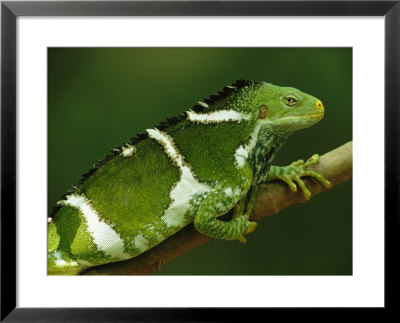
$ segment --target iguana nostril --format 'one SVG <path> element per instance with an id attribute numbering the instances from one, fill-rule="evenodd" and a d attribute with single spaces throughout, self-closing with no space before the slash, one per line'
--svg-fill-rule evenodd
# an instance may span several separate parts
<path id="1" fill-rule="evenodd" d="M 321 101 L 317 100 L 315 103 L 316 108 L 319 110 L 324 111 L 324 107 Z"/>

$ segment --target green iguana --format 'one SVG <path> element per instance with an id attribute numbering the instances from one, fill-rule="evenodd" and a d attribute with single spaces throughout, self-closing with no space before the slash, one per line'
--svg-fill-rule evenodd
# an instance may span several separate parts
<path id="1" fill-rule="evenodd" d="M 308 200 L 311 195 L 300 176 L 312 176 L 329 188 L 330 182 L 307 167 L 318 162 L 319 156 L 315 155 L 307 162 L 300 160 L 286 167 L 271 166 L 274 156 L 292 133 L 315 124 L 324 117 L 324 107 L 320 100 L 293 88 L 281 87 L 268 83 L 241 80 L 200 102 L 190 110 L 159 125 L 116 149 L 87 174 L 64 196 L 49 218 L 48 231 L 48 273 L 59 275 L 78 274 L 88 267 L 119 261 L 135 257 L 157 245 L 193 221 L 197 230 L 203 234 L 217 239 L 246 241 L 243 235 L 256 229 L 256 222 L 248 221 L 253 205 L 257 184 L 276 179 L 286 182 L 292 191 L 296 191 L 298 184 Z M 233 217 L 227 221 L 221 221 L 218 217 L 226 213 L 234 208 Z"/>

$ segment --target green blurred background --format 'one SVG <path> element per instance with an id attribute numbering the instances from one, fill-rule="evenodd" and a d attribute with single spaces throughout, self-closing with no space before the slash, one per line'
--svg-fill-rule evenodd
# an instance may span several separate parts
<path id="1" fill-rule="evenodd" d="M 278 85 L 295 87 L 321 99 L 326 109 L 325 118 L 318 124 L 308 129 L 295 133 L 281 150 L 274 163 L 278 165 L 284 165 L 301 158 L 305 159 L 316 153 L 324 154 L 352 139 L 352 48 L 48 48 L 48 207 L 50 212 L 55 204 L 70 186 L 98 160 L 137 133 L 141 133 L 167 118 L 187 110 L 201 100 L 239 79 L 266 81 Z M 261 221 L 256 231 L 249 236 L 246 244 L 216 240 L 199 247 L 167 264 L 155 275 L 352 275 L 352 182 L 348 181 L 312 198 L 309 203 L 296 205 Z"/>

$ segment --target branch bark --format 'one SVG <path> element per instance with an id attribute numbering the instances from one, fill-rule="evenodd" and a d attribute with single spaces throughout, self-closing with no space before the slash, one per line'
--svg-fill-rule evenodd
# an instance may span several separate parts
<path id="1" fill-rule="evenodd" d="M 124 261 L 99 266 L 88 269 L 83 275 L 144 275 L 156 270 L 160 269 L 162 265 L 195 248 L 213 239 L 198 233 L 194 228 L 192 223 L 186 227 L 157 246 L 135 258 Z M 281 210 L 297 203 L 304 203 L 306 201 L 300 188 L 296 193 L 290 191 L 288 185 L 280 181 L 274 181 L 266 184 L 262 184 L 258 186 L 254 207 L 250 219 L 258 221 L 270 215 L 276 214 Z M 331 181 L 332 187 L 352 178 L 352 143 L 351 141 L 321 156 L 319 163 L 309 168 L 318 172 Z M 322 184 L 311 178 L 305 177 L 303 179 L 313 196 L 323 191 L 327 190 Z"/>

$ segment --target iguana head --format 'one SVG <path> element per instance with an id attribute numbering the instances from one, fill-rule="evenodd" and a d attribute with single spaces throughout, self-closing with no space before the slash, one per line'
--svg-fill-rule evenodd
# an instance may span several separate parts
<path id="1" fill-rule="evenodd" d="M 234 121 L 238 122 L 247 121 L 253 127 L 269 128 L 270 130 L 281 131 L 289 133 L 311 126 L 322 119 L 324 115 L 324 108 L 322 102 L 318 99 L 310 95 L 291 87 L 283 87 L 274 85 L 270 83 L 240 80 L 230 86 L 225 87 L 223 91 L 205 100 L 191 110 L 188 114 L 189 119 L 196 122 L 213 123 L 228 121 Z"/>
<path id="2" fill-rule="evenodd" d="M 320 100 L 310 95 L 291 87 L 282 87 L 267 83 L 263 83 L 258 89 L 253 100 L 253 109 L 258 106 L 259 112 L 257 124 L 258 122 L 263 128 L 263 125 L 274 128 L 279 131 L 279 129 L 285 132 L 291 132 L 309 127 L 322 119 L 324 115 L 324 106 Z"/>

